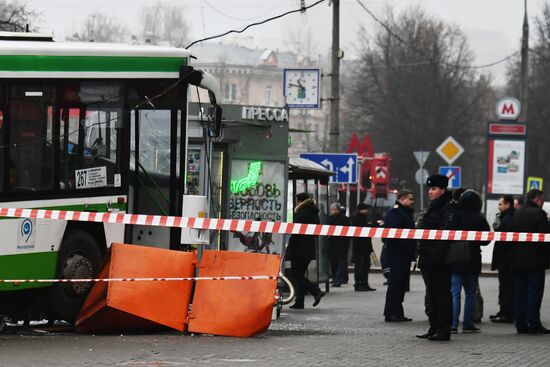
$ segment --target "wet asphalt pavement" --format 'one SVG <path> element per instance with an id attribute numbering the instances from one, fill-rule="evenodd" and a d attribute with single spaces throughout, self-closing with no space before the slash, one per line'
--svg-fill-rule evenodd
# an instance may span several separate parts
<path id="1" fill-rule="evenodd" d="M 454 334 L 451 342 L 437 343 L 416 339 L 414 335 L 427 330 L 427 322 L 423 310 L 424 287 L 420 275 L 412 276 L 411 291 L 406 295 L 405 306 L 406 314 L 415 321 L 407 323 L 384 323 L 382 315 L 385 293 L 382 275 L 373 273 L 371 285 L 378 289 L 374 292 L 354 292 L 352 284 L 330 291 L 317 308 L 311 308 L 312 298 L 306 299 L 306 310 L 294 310 L 284 308 L 280 319 L 274 322 L 266 333 L 248 339 L 184 334 L 169 331 L 151 334 L 84 335 L 75 333 L 67 326 L 42 327 L 8 327 L 0 336 L 0 366 L 207 366 L 433 366 L 447 365 L 452 366 L 550 366 L 550 336 L 517 335 L 512 325 L 491 323 L 486 319 L 497 310 L 497 278 L 481 278 L 481 290 L 485 300 L 485 316 L 481 334 Z M 542 322 L 550 327 L 550 289 L 547 289 L 542 311 Z"/>

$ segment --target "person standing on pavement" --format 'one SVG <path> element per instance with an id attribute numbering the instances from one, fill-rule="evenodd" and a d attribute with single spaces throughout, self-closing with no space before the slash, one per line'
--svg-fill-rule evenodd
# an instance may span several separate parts
<path id="1" fill-rule="evenodd" d="M 498 278 L 499 286 L 498 301 L 500 308 L 499 312 L 495 315 L 490 316 L 491 322 L 502 323 L 514 323 L 514 317 L 513 309 L 514 299 L 514 275 L 512 269 L 512 263 L 513 247 L 511 243 L 497 241 L 494 245 L 492 257 L 491 270 L 498 270 Z M 514 198 L 510 195 L 502 195 L 498 201 L 498 206 L 499 212 L 493 227 L 495 231 L 504 232 L 509 232 L 513 231 L 513 217 L 515 213 L 514 202 Z"/>
<path id="2" fill-rule="evenodd" d="M 451 290 L 453 302 L 453 316 L 451 328 L 451 333 L 457 333 L 461 306 L 461 293 L 463 287 L 465 293 L 464 314 L 462 333 L 479 333 L 481 330 L 474 325 L 474 313 L 476 301 L 476 292 L 478 288 L 478 279 L 481 272 L 481 250 L 480 246 L 484 246 L 488 245 L 490 241 L 467 241 L 470 259 L 456 262 L 453 261 L 450 265 L 452 272 L 452 280 Z M 453 213 L 447 217 L 447 223 L 444 229 L 455 230 L 478 231 L 489 231 L 490 227 L 485 218 L 481 212 L 482 206 L 482 200 L 478 193 L 472 190 L 466 190 L 460 197 L 456 205 L 456 209 Z"/>
<path id="3" fill-rule="evenodd" d="M 370 287 L 368 277 L 371 265 L 370 257 L 373 250 L 372 241 L 370 237 L 353 237 L 353 256 L 355 260 L 355 269 L 354 273 L 355 281 L 354 287 L 356 291 L 374 291 L 377 289 Z M 359 227 L 369 227 L 368 214 L 368 205 L 361 203 L 357 206 L 357 210 L 351 221 L 351 225 Z"/>
<path id="4" fill-rule="evenodd" d="M 403 306 L 404 297 L 408 284 L 410 272 L 411 262 L 415 260 L 416 244 L 416 240 L 398 239 L 391 239 L 387 238 L 386 243 L 387 258 L 391 274 L 388 283 L 384 312 L 385 322 L 397 322 L 412 321 L 412 319 L 405 317 Z M 414 195 L 412 191 L 408 190 L 403 190 L 397 193 L 397 200 L 394 206 L 387 214 L 385 220 L 385 226 L 388 228 L 400 228 L 415 229 L 415 224 L 413 216 L 414 210 Z"/>
<path id="5" fill-rule="evenodd" d="M 542 326 L 540 318 L 540 310 L 544 293 L 545 277 L 545 271 L 548 267 L 549 257 L 548 244 L 543 242 L 535 243 L 518 242 L 514 244 L 512 263 L 515 274 L 515 296 L 514 309 L 516 330 L 520 334 L 528 333 L 535 334 L 548 334 L 550 331 Z M 525 205 L 514 214 L 512 227 L 515 232 L 549 233 L 550 229 L 546 213 L 542 208 L 544 203 L 544 193 L 539 190 L 530 190 L 526 196 Z"/>
<path id="6" fill-rule="evenodd" d="M 329 253 L 330 263 L 333 280 L 332 287 L 339 287 L 346 282 L 348 270 L 348 256 L 350 239 L 348 237 L 340 236 L 329 236 L 328 240 L 329 248 Z M 328 225 L 337 225 L 348 226 L 351 224 L 350 220 L 342 211 L 339 203 L 334 203 L 330 205 Z"/>
<path id="7" fill-rule="evenodd" d="M 520 196 L 515 196 L 514 199 L 514 209 L 518 210 L 524 205 L 524 201 L 522 197 Z"/>
<path id="8" fill-rule="evenodd" d="M 419 247 L 419 264 L 426 287 L 426 291 L 429 296 L 430 306 L 428 314 L 430 329 L 424 334 L 416 337 L 433 341 L 449 341 L 452 317 L 451 278 L 451 272 L 449 266 L 444 262 L 449 246 L 448 241 L 430 240 L 421 240 Z M 427 179 L 428 195 L 431 202 L 419 225 L 419 229 L 443 229 L 449 212 L 453 193 L 447 190 L 448 182 L 448 177 L 443 175 L 432 175 Z"/>
<path id="9" fill-rule="evenodd" d="M 306 292 L 310 293 L 314 298 L 313 307 L 317 306 L 324 295 L 320 288 L 309 280 L 306 276 L 307 269 L 311 260 L 315 259 L 316 251 L 316 237 L 309 235 L 304 235 L 292 234 L 289 240 L 285 256 L 291 263 L 291 275 L 296 291 L 295 303 L 289 308 L 298 309 L 304 309 L 304 297 Z M 319 214 L 319 210 L 312 199 L 305 193 L 301 193 L 296 196 L 296 206 L 294 210 L 294 223 L 320 224 Z"/>

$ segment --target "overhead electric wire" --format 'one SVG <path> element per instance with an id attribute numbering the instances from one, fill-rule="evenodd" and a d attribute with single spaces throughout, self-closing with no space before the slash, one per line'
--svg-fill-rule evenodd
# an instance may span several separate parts
<path id="1" fill-rule="evenodd" d="M 372 19 L 386 30 L 389 34 L 393 36 L 399 41 L 410 48 L 416 53 L 429 58 L 430 57 L 410 43 L 405 40 L 394 31 L 391 28 L 391 27 L 382 21 L 371 11 L 365 6 L 361 0 L 356 0 L 360 7 L 368 13 Z M 431 61 L 431 63 L 438 63 L 459 68 L 466 69 L 481 69 L 491 67 L 502 63 L 507 61 L 517 55 L 520 51 L 518 50 L 507 56 L 503 58 L 490 63 L 479 65 L 462 65 L 454 63 L 451 63 L 440 60 Z"/>
<path id="2" fill-rule="evenodd" d="M 232 33 L 241 33 L 245 32 L 249 28 L 267 23 L 274 20 L 279 19 L 288 15 L 295 13 L 301 12 L 301 13 L 326 1 L 327 0 L 319 0 L 314 3 L 310 5 L 302 7 L 292 10 L 286 12 L 266 19 L 262 21 L 256 22 L 249 24 L 243 28 L 238 30 L 233 29 L 223 33 L 216 35 L 204 38 L 194 41 L 184 48 L 187 49 L 198 43 L 206 41 L 223 37 Z"/>
<path id="3" fill-rule="evenodd" d="M 252 18 L 241 18 L 229 15 L 217 8 L 207 0 L 203 0 L 206 5 L 213 10 L 224 17 L 225 17 L 232 20 L 241 21 L 253 21 L 264 17 L 270 14 L 274 11 L 278 9 L 282 4 L 280 2 L 268 11 L 257 16 Z"/>

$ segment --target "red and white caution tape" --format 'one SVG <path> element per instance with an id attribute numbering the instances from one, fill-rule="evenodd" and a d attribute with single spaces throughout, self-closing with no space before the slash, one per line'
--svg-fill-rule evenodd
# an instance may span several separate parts
<path id="1" fill-rule="evenodd" d="M 189 228 L 201 230 L 218 230 L 229 231 L 326 236 L 361 237 L 403 239 L 432 240 L 477 241 L 528 242 L 550 242 L 550 233 L 531 233 L 476 231 L 414 229 L 363 227 L 276 222 L 243 220 L 150 215 L 97 212 L 87 212 L 33 209 L 9 208 L 0 208 L 0 217 L 30 218 L 127 224 L 182 228 Z"/>
<path id="2" fill-rule="evenodd" d="M 234 280 L 277 280 L 279 276 L 261 275 L 255 276 L 233 276 L 211 277 L 150 277 L 128 278 L 103 278 L 85 279 L 87 278 L 79 279 L 0 279 L 0 283 L 12 283 L 16 284 L 25 283 L 71 283 L 94 282 L 135 282 L 148 281 L 146 282 L 155 281 L 211 281 Z"/>

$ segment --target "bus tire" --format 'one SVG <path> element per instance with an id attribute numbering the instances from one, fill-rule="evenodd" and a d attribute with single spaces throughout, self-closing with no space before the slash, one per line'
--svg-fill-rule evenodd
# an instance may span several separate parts
<path id="1" fill-rule="evenodd" d="M 70 229 L 64 236 L 58 255 L 56 270 L 56 278 L 61 279 L 73 279 L 94 278 L 97 276 L 101 262 L 101 253 L 96 240 L 90 233 L 77 229 Z M 74 322 L 93 284 L 90 282 L 85 283 L 57 283 L 52 286 L 50 292 L 53 312 L 56 318 L 72 323 Z"/>

